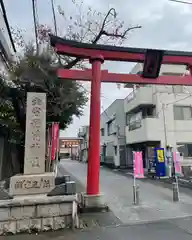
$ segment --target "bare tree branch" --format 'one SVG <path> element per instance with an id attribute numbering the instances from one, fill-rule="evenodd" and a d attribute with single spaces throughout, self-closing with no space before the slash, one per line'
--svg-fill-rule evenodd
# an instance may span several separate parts
<path id="1" fill-rule="evenodd" d="M 115 19 L 117 15 L 115 8 L 111 8 L 107 13 L 102 23 L 101 28 L 99 32 L 91 42 L 93 44 L 97 44 L 99 40 L 100 40 L 102 36 L 112 37 L 116 38 L 125 39 L 128 32 L 135 29 L 139 29 L 142 27 L 139 25 L 127 28 L 123 33 L 118 33 L 118 28 L 116 32 L 117 33 L 110 33 L 106 31 L 105 32 L 105 28 L 107 21 L 108 18 L 111 14 Z M 62 67 L 66 68 L 64 69 L 69 69 L 76 65 L 81 59 L 82 58 L 75 58 L 75 59 L 71 61 Z"/>
<path id="2" fill-rule="evenodd" d="M 122 38 L 123 40 L 125 38 L 127 33 L 130 31 L 134 29 L 138 29 L 142 27 L 140 26 L 133 26 L 135 27 L 131 27 L 126 30 L 125 30 L 123 34 L 119 34 L 109 33 L 104 30 L 102 33 L 102 35 L 104 35 L 110 37 Z"/>
<path id="3" fill-rule="evenodd" d="M 113 8 L 111 8 L 106 15 L 103 21 L 100 31 L 93 41 L 91 42 L 94 44 L 96 44 L 100 39 L 103 34 L 105 26 L 107 19 L 108 18 L 110 14 L 114 16 L 114 18 L 116 18 L 116 14 L 117 16 L 115 9 Z"/>

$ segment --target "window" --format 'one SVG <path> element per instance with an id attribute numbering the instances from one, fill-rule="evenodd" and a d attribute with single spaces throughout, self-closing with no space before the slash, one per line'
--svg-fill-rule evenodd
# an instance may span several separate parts
<path id="1" fill-rule="evenodd" d="M 142 118 L 147 118 L 156 117 L 156 108 L 153 106 L 147 106 L 149 107 L 144 107 L 142 110 Z"/>
<path id="2" fill-rule="evenodd" d="M 129 125 L 129 123 L 131 115 L 130 113 L 126 113 L 126 125 Z"/>
<path id="3" fill-rule="evenodd" d="M 174 119 L 177 120 L 191 120 L 192 118 L 192 108 L 189 106 L 174 106 L 174 110 L 173 108 L 174 114 Z"/>
<path id="4" fill-rule="evenodd" d="M 104 136 L 105 135 L 104 128 L 101 128 L 101 136 Z"/>
<path id="5" fill-rule="evenodd" d="M 184 86 L 180 85 L 175 85 L 177 86 L 173 86 L 173 92 L 176 93 L 184 93 Z"/>
<path id="6" fill-rule="evenodd" d="M 192 143 L 177 143 L 177 148 L 179 152 L 183 154 L 184 157 L 192 157 Z"/>
<path id="7" fill-rule="evenodd" d="M 110 120 L 107 124 L 107 129 L 108 135 L 115 134 L 116 132 L 115 120 Z"/>
<path id="8" fill-rule="evenodd" d="M 160 75 L 169 76 L 182 76 L 184 74 L 182 73 L 167 72 L 164 72 Z"/>
<path id="9" fill-rule="evenodd" d="M 131 131 L 141 127 L 142 112 L 139 112 L 130 116 L 128 125 L 129 127 L 129 131 Z"/>
<path id="10" fill-rule="evenodd" d="M 127 97 L 127 99 L 126 97 L 127 103 L 128 103 L 134 99 L 136 95 L 135 96 L 135 91 L 132 91 Z"/>

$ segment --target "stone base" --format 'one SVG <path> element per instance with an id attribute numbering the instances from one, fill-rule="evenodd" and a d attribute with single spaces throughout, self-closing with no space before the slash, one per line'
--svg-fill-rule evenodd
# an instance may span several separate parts
<path id="1" fill-rule="evenodd" d="M 56 177 L 55 180 L 55 185 L 59 185 L 70 181 L 70 176 L 68 175 L 62 175 L 64 176 Z"/>
<path id="2" fill-rule="evenodd" d="M 94 212 L 107 211 L 108 209 L 107 205 L 104 203 L 103 196 L 102 194 L 94 195 L 88 195 L 84 193 L 83 193 L 81 197 L 81 200 L 83 208 L 83 212 Z"/>
<path id="3" fill-rule="evenodd" d="M 56 185 L 54 189 L 46 195 L 48 196 L 52 196 L 67 195 L 75 195 L 76 193 L 76 185 L 74 181 L 68 181 L 70 182 L 63 183 L 59 185 Z"/>
<path id="4" fill-rule="evenodd" d="M 44 194 L 50 192 L 55 186 L 55 175 L 53 172 L 47 173 L 31 175 L 16 175 L 12 177 L 11 178 L 10 183 L 10 187 L 9 191 L 10 195 L 15 196 L 27 195 L 36 194 Z"/>
<path id="5" fill-rule="evenodd" d="M 13 199 L 13 197 L 9 195 L 9 193 L 4 189 L 0 189 L 0 200 L 4 200 Z"/>
<path id="6" fill-rule="evenodd" d="M 41 195 L 34 195 L 32 196 L 28 196 L 15 198 L 11 200 L 4 200 L 0 201 L 0 235 L 21 233 L 25 233 L 45 231 L 55 230 L 67 228 L 74 227 L 77 222 L 73 222 L 78 219 L 77 216 L 77 212 L 76 203 L 77 199 L 76 195 L 70 196 L 63 196 L 49 197 Z"/>

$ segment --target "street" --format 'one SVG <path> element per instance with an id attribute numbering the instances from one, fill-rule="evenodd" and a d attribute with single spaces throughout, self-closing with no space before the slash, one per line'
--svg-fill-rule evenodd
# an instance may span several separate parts
<path id="1" fill-rule="evenodd" d="M 135 207 L 132 203 L 132 179 L 117 173 L 117 172 L 107 169 L 101 167 L 100 175 L 101 175 L 100 183 L 101 191 L 104 195 L 105 202 L 107 203 L 111 211 L 104 213 L 93 213 L 82 215 L 81 216 L 85 223 L 82 229 L 73 231 L 69 229 L 53 232 L 48 232 L 36 234 L 26 234 L 11 236 L 1 236 L 0 240 L 23 240 L 27 238 L 28 240 L 37 239 L 35 240 L 51 239 L 60 240 L 64 239 L 73 240 L 87 240 L 91 239 L 94 240 L 98 239 L 103 240 L 107 239 L 114 240 L 154 240 L 152 239 L 160 240 L 164 239 L 175 240 L 188 240 L 192 238 L 192 197 L 185 193 L 180 193 L 180 203 L 172 203 L 172 190 L 159 185 L 145 181 L 138 181 L 140 188 L 140 195 L 141 201 L 139 206 Z M 58 170 L 58 175 L 70 174 L 72 179 L 77 180 L 77 191 L 85 191 L 87 165 L 79 162 L 68 160 L 61 160 Z"/>
<path id="2" fill-rule="evenodd" d="M 187 219 L 182 219 L 171 221 L 164 221 L 156 223 L 144 224 L 131 226 L 123 225 L 125 226 L 109 227 L 95 228 L 90 230 L 82 231 L 77 230 L 73 232 L 69 230 L 61 231 L 56 232 L 42 233 L 38 235 L 30 234 L 32 235 L 25 235 L 8 236 L 0 237 L 1 240 L 23 240 L 27 238 L 29 240 L 43 240 L 48 239 L 63 240 L 67 239 L 68 240 L 109 240 L 107 239 L 114 240 L 157 240 L 167 239 L 172 240 L 191 240 L 192 236 L 191 225 L 191 218 Z"/>
<path id="3" fill-rule="evenodd" d="M 104 195 L 104 200 L 107 204 L 116 217 L 124 224 L 130 224 L 143 223 L 157 221 L 161 220 L 181 218 L 185 217 L 192 216 L 192 197 L 184 193 L 180 193 L 180 201 L 176 203 L 172 202 L 172 190 L 168 188 L 165 188 L 161 185 L 153 183 L 142 181 L 136 181 L 139 185 L 140 193 L 140 206 L 135 206 L 131 203 L 133 203 L 132 187 L 133 182 L 131 178 L 128 178 L 113 171 L 101 167 L 100 174 L 100 187 L 101 191 Z M 77 179 L 82 183 L 82 185 L 86 186 L 87 165 L 74 161 L 68 161 L 62 160 L 60 166 L 61 164 L 60 172 L 62 168 Z"/>

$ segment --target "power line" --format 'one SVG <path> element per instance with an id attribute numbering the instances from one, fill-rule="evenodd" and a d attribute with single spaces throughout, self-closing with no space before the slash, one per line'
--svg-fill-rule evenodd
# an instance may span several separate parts
<path id="1" fill-rule="evenodd" d="M 192 93 L 189 93 L 191 94 L 187 96 L 178 100 L 176 100 L 170 103 L 164 104 L 163 102 L 162 105 L 162 106 L 158 113 L 156 114 L 157 118 L 158 116 L 161 112 L 163 110 L 163 103 L 164 105 L 164 107 L 166 107 L 170 105 L 174 105 L 176 103 L 189 98 L 192 97 Z"/>
<path id="2" fill-rule="evenodd" d="M 51 0 L 52 11 L 53 17 L 54 26 L 55 32 L 56 37 L 57 35 L 57 24 L 55 11 L 54 4 L 54 0 Z"/>
<path id="3" fill-rule="evenodd" d="M 173 102 L 166 104 L 168 107 L 168 105 L 172 105 L 176 103 L 189 98 L 192 97 L 191 93 L 190 95 L 187 96 L 181 99 L 177 100 L 176 100 Z"/>
<path id="4" fill-rule="evenodd" d="M 191 5 L 192 3 L 192 2 L 188 2 L 179 0 L 168 0 L 170 1 L 179 3 Z"/>

